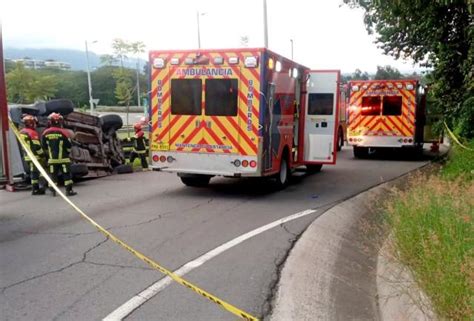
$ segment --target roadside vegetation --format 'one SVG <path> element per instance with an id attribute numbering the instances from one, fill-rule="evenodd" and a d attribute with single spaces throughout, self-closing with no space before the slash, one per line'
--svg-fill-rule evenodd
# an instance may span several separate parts
<path id="1" fill-rule="evenodd" d="M 392 242 L 395 258 L 409 268 L 419 286 L 429 298 L 435 312 L 441 320 L 474 320 L 474 152 L 455 145 L 446 164 L 437 173 L 426 176 L 419 175 L 411 179 L 407 187 L 397 191 L 385 204 L 385 220 L 393 234 Z M 474 149 L 474 140 L 468 146 Z"/>

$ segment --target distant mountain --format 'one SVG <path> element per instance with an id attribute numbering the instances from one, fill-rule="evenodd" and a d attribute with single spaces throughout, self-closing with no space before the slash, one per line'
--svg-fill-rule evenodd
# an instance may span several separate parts
<path id="1" fill-rule="evenodd" d="M 42 49 L 24 48 L 26 49 L 12 48 L 7 48 L 4 49 L 4 57 L 8 59 L 19 59 L 27 57 L 32 59 L 45 60 L 50 59 L 70 63 L 73 70 L 87 70 L 87 63 L 85 51 L 70 49 L 52 49 L 46 48 Z M 93 69 L 100 66 L 100 55 L 93 52 L 89 51 L 89 58 L 91 69 Z M 136 68 L 136 59 L 125 62 L 125 67 Z M 141 66 L 145 65 L 145 60 L 141 59 Z"/>

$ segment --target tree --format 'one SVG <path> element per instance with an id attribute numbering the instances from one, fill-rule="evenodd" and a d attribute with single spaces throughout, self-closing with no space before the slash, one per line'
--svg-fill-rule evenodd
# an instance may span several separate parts
<path id="1" fill-rule="evenodd" d="M 129 55 L 131 49 L 131 45 L 123 39 L 117 38 L 113 40 L 112 44 L 112 48 L 114 53 L 114 57 L 121 62 L 120 63 L 121 68 L 124 68 L 124 60 L 128 59 L 128 53 Z"/>
<path id="2" fill-rule="evenodd" d="M 6 80 L 8 100 L 12 102 L 21 103 L 25 103 L 28 89 L 29 86 L 33 81 L 34 76 L 31 70 L 25 68 L 22 63 L 17 63 L 14 69 L 6 75 Z"/>
<path id="3" fill-rule="evenodd" d="M 416 62 L 433 68 L 433 82 L 430 87 L 430 91 L 434 98 L 440 112 L 444 114 L 446 122 L 459 134 L 468 137 L 474 137 L 474 110 L 471 103 L 474 92 L 474 48 L 473 44 L 474 30 L 471 25 L 472 21 L 473 6 L 470 0 L 374 0 L 343 0 L 348 5 L 365 9 L 364 22 L 369 33 L 377 33 L 377 41 L 385 53 L 396 58 L 411 58 Z"/>
<path id="4" fill-rule="evenodd" d="M 387 66 L 377 66 L 377 70 L 375 75 L 374 78 L 376 80 L 391 80 L 400 79 L 404 78 L 402 74 L 399 71 L 399 70 L 389 65 L 385 65 Z"/>
<path id="5" fill-rule="evenodd" d="M 100 62 L 102 65 L 111 66 L 115 65 L 117 62 L 118 61 L 117 58 L 110 54 L 105 54 L 100 56 Z"/>
<path id="6" fill-rule="evenodd" d="M 137 95 L 137 105 L 140 106 L 140 93 L 141 95 L 140 88 L 140 76 L 139 78 L 140 70 L 140 61 L 138 55 L 139 54 L 145 52 L 145 45 L 143 42 L 139 41 L 138 42 L 134 42 L 130 44 L 130 51 L 135 55 L 136 55 L 137 62 L 136 69 L 136 90 L 135 88 Z"/>
<path id="7" fill-rule="evenodd" d="M 342 80 L 343 82 L 347 82 L 353 80 L 369 80 L 370 78 L 368 73 L 367 72 L 363 72 L 359 69 L 357 69 L 350 75 L 346 74 L 342 76 Z"/>
<path id="8" fill-rule="evenodd" d="M 22 63 L 17 63 L 15 68 L 6 75 L 8 98 L 9 101 L 20 103 L 31 103 L 39 99 L 46 100 L 49 98 L 53 97 L 57 90 L 57 78 L 52 74 L 43 74 L 35 70 L 26 69 Z"/>

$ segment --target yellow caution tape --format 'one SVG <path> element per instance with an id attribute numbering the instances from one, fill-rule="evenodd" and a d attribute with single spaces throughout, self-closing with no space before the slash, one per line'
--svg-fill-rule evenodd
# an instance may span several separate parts
<path id="1" fill-rule="evenodd" d="M 474 149 L 468 147 L 462 144 L 452 131 L 451 131 L 445 121 L 444 124 L 451 138 L 461 147 L 465 149 L 470 151 L 474 151 Z"/>
<path id="2" fill-rule="evenodd" d="M 220 299 L 206 291 L 191 283 L 169 270 L 163 267 L 153 260 L 133 248 L 105 229 L 86 214 L 69 199 L 57 186 L 52 180 L 27 145 L 21 138 L 18 130 L 13 122 L 9 119 L 10 126 L 18 140 L 34 164 L 47 181 L 52 188 L 70 205 L 85 219 L 95 227 L 107 237 L 127 250 L 135 256 L 153 268 L 172 278 L 173 280 L 221 307 L 222 308 L 244 320 L 258 321 L 257 318 L 225 301 Z"/>

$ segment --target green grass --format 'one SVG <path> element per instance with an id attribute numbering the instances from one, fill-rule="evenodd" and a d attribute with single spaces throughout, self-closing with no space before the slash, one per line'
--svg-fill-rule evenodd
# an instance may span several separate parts
<path id="1" fill-rule="evenodd" d="M 474 180 L 474 140 L 471 141 L 463 145 L 473 150 L 467 150 L 457 145 L 454 146 L 450 153 L 450 156 L 448 160 L 442 170 L 442 174 L 444 178 L 453 179 L 460 178 L 465 181 L 470 182 Z"/>
<path id="2" fill-rule="evenodd" d="M 446 164 L 442 169 L 440 175 L 433 175 L 429 177 L 420 175 L 412 178 L 408 186 L 402 190 L 397 192 L 386 202 L 385 213 L 386 221 L 393 231 L 393 239 L 396 257 L 412 271 L 418 284 L 428 296 L 433 304 L 434 309 L 441 319 L 456 320 L 474 320 L 474 189 L 472 168 L 474 164 L 472 152 L 455 148 Z"/>

